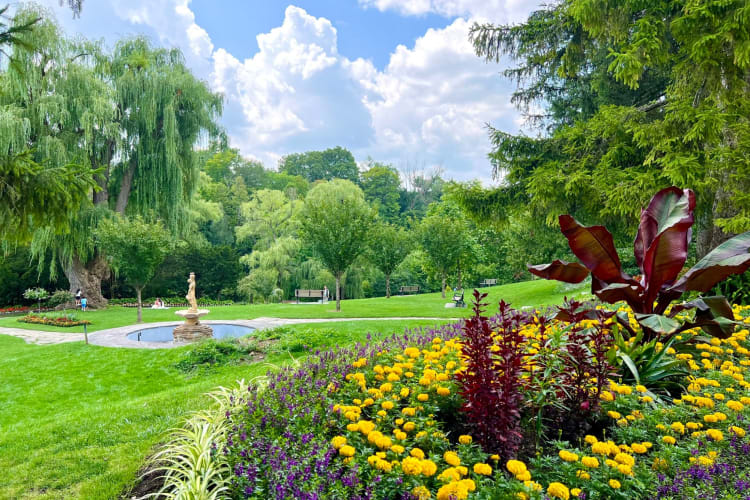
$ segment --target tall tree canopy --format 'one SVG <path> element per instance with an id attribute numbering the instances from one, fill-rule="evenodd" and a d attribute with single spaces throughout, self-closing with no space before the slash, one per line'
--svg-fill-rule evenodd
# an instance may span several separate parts
<path id="1" fill-rule="evenodd" d="M 362 190 L 351 182 L 343 179 L 335 179 L 329 182 L 321 183 L 312 188 L 306 197 L 301 217 L 302 233 L 306 242 L 312 247 L 315 253 L 336 279 L 336 310 L 340 312 L 340 293 L 341 277 L 360 254 L 366 250 L 369 231 L 374 221 L 375 214 L 365 200 Z"/>
<path id="2" fill-rule="evenodd" d="M 95 174 L 98 187 L 85 207 L 69 213 L 71 231 L 60 238 L 50 226 L 37 229 L 31 248 L 39 259 L 49 252 L 61 262 L 72 289 L 82 288 L 94 306 L 104 302 L 101 292 L 101 279 L 107 275 L 108 267 L 91 236 L 99 220 L 111 210 L 130 215 L 141 214 L 148 218 L 160 217 L 175 235 L 188 226 L 189 218 L 188 206 L 198 178 L 198 166 L 193 148 L 200 137 L 217 136 L 220 132 L 216 122 L 221 110 L 221 99 L 188 71 L 179 51 L 154 48 L 143 38 L 126 39 L 117 43 L 112 53 L 107 53 L 98 44 L 66 38 L 53 20 L 45 17 L 30 32 L 19 35 L 31 49 L 14 51 L 13 56 L 19 69 L 3 78 L 2 99 L 11 106 L 3 108 L 9 119 L 2 121 L 6 144 L 18 150 L 24 144 L 34 144 L 33 161 L 58 165 L 75 163 Z M 19 11 L 14 22 L 19 23 L 42 14 L 31 8 Z"/>
<path id="3" fill-rule="evenodd" d="M 376 208 L 381 219 L 390 222 L 396 222 L 399 216 L 400 208 L 399 204 L 400 192 L 400 180 L 398 172 L 392 166 L 376 163 L 372 163 L 369 169 L 362 173 L 362 179 L 361 184 L 367 200 L 370 203 Z"/>
<path id="4" fill-rule="evenodd" d="M 359 179 L 357 164 L 350 151 L 338 146 L 322 151 L 311 151 L 286 155 L 280 160 L 279 167 L 280 172 L 295 176 L 300 176 L 311 182 L 318 180 L 330 180 L 336 178 L 349 180 L 356 183 Z"/>
<path id="5" fill-rule="evenodd" d="M 622 219 L 636 221 L 640 208 L 657 189 L 672 184 L 695 189 L 698 201 L 698 254 L 703 254 L 727 236 L 720 231 L 735 232 L 750 228 L 750 198 L 746 195 L 750 181 L 750 164 L 746 153 L 750 144 L 750 9 L 744 0 L 712 0 L 700 2 L 677 0 L 594 2 L 583 0 L 565 0 L 533 13 L 525 23 L 517 26 L 474 25 L 470 36 L 479 55 L 493 61 L 507 56 L 517 64 L 505 73 L 519 82 L 513 101 L 547 134 L 537 139 L 491 131 L 493 165 L 503 184 L 496 195 L 480 194 L 498 207 L 525 204 L 552 223 L 558 213 L 572 213 L 578 217 L 620 223 L 620 235 L 626 233 Z M 464 205 L 470 208 L 478 198 L 465 191 Z"/>
<path id="6" fill-rule="evenodd" d="M 75 158 L 54 157 L 40 160 L 31 150 L 37 145 L 23 108 L 29 103 L 12 99 L 14 88 L 23 77 L 24 67 L 18 62 L 22 56 L 33 52 L 33 47 L 28 40 L 33 30 L 42 27 L 37 25 L 42 18 L 32 10 L 9 23 L 4 19 L 8 6 L 0 8 L 0 62 L 3 56 L 10 58 L 7 65 L 0 75 L 0 239 L 6 242 L 25 242 L 30 239 L 34 228 L 42 225 L 49 226 L 51 231 L 56 234 L 70 230 L 68 213 L 78 210 L 95 185 L 91 169 L 76 162 Z M 59 109 L 49 108 L 46 115 L 54 121 L 63 119 Z M 49 72 L 54 72 L 57 68 L 51 67 Z"/>

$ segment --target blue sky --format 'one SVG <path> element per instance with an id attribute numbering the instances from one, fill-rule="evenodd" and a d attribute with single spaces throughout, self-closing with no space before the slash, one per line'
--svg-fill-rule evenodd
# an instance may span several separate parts
<path id="1" fill-rule="evenodd" d="M 233 147 L 273 168 L 284 154 L 341 145 L 351 150 L 359 162 L 370 158 L 393 165 L 400 170 L 441 169 L 447 178 L 490 180 L 489 146 L 486 124 L 510 132 L 517 132 L 523 121 L 509 101 L 514 85 L 500 76 L 504 64 L 487 64 L 475 55 L 467 37 L 473 21 L 521 22 L 537 3 L 522 0 L 300 0 L 293 2 L 246 0 L 86 0 L 79 20 L 55 0 L 42 0 L 67 32 L 114 43 L 121 36 L 143 33 L 159 45 L 182 49 L 189 67 L 215 91 L 224 94 L 225 110 L 222 120 Z"/>

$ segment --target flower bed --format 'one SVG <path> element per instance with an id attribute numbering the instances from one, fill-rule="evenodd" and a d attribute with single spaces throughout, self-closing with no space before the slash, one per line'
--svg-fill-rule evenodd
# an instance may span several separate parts
<path id="1" fill-rule="evenodd" d="M 28 306 L 12 306 L 8 307 L 0 308 L 0 315 L 13 314 L 21 313 L 26 312 L 31 310 Z"/>
<path id="2" fill-rule="evenodd" d="M 750 363 L 749 308 L 734 306 L 735 318 L 745 324 L 725 340 L 704 338 L 693 328 L 664 344 L 655 343 L 648 361 L 680 375 L 682 384 L 662 384 L 635 355 L 636 338 L 618 345 L 612 313 L 587 310 L 574 303 L 562 309 L 570 323 L 548 319 L 548 314 L 518 312 L 501 303 L 499 316 L 489 319 L 477 315 L 464 323 L 435 330 L 413 331 L 375 343 L 314 353 L 302 365 L 270 374 L 267 386 L 251 385 L 226 413 L 226 441 L 217 443 L 215 457 L 232 472 L 226 483 L 233 498 L 321 499 L 325 498 L 372 499 L 609 498 L 743 498 L 750 489 L 750 425 L 750 384 L 744 377 Z M 627 381 L 628 370 L 609 359 L 618 352 L 632 354 L 644 377 L 643 384 Z"/>
<path id="3" fill-rule="evenodd" d="M 87 320 L 80 320 L 71 314 L 55 316 L 41 316 L 33 314 L 29 314 L 18 319 L 17 321 L 25 323 L 38 324 L 62 327 L 70 327 L 84 325 L 89 325 L 92 323 Z"/>

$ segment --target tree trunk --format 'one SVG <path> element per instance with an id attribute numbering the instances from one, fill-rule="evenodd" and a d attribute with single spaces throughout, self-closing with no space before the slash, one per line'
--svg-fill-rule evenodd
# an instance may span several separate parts
<path id="1" fill-rule="evenodd" d="M 135 165 L 132 161 L 125 172 L 121 181 L 120 188 L 117 199 L 115 209 L 117 212 L 124 215 L 128 202 L 132 186 L 132 183 L 135 171 Z"/>
<path id="2" fill-rule="evenodd" d="M 78 289 L 82 290 L 82 295 L 87 298 L 88 307 L 95 309 L 101 308 L 107 306 L 107 300 L 102 296 L 101 289 L 101 281 L 109 275 L 109 268 L 103 256 L 99 255 L 87 263 L 82 263 L 78 256 L 74 256 L 71 265 L 67 266 L 64 272 L 70 284 L 70 290 L 73 294 Z"/>
<path id="3" fill-rule="evenodd" d="M 142 323 L 142 298 L 141 300 L 142 287 L 136 287 L 137 301 L 137 323 Z"/>
<path id="4" fill-rule="evenodd" d="M 336 311 L 339 312 L 340 310 L 340 285 L 341 277 L 342 273 L 338 272 L 335 277 L 336 279 Z"/>
<path id="5" fill-rule="evenodd" d="M 458 274 L 457 278 L 458 284 L 457 282 L 457 287 L 460 291 L 463 288 L 462 283 L 461 262 L 459 258 L 457 262 Z"/>
<path id="6" fill-rule="evenodd" d="M 442 298 L 445 298 L 446 296 L 445 292 L 446 284 L 446 274 L 444 271 L 442 274 L 442 281 L 441 290 Z"/>
<path id="7" fill-rule="evenodd" d="M 386 279 L 386 298 L 390 298 L 391 294 L 390 287 L 390 274 L 387 274 L 385 275 Z"/>

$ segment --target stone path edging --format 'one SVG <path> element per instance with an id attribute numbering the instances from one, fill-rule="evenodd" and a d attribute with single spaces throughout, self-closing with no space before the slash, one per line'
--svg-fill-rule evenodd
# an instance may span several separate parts
<path id="1" fill-rule="evenodd" d="M 137 325 L 131 325 L 93 332 L 88 334 L 89 343 L 93 345 L 112 347 L 145 348 L 153 349 L 178 347 L 185 344 L 177 344 L 170 342 L 156 342 L 134 341 L 127 338 L 128 334 L 148 328 L 164 326 L 177 326 L 183 323 L 178 321 L 147 323 Z M 251 320 L 207 320 L 201 322 L 209 325 L 214 324 L 232 324 L 250 327 L 260 330 L 274 328 L 280 326 L 295 324 L 352 321 L 428 320 L 443 321 L 457 321 L 462 318 L 413 317 L 349 318 L 276 318 L 262 317 Z M 23 339 L 28 343 L 45 345 L 69 342 L 84 341 L 84 333 L 70 333 L 30 330 L 15 328 L 0 327 L 0 334 L 18 337 Z"/>

